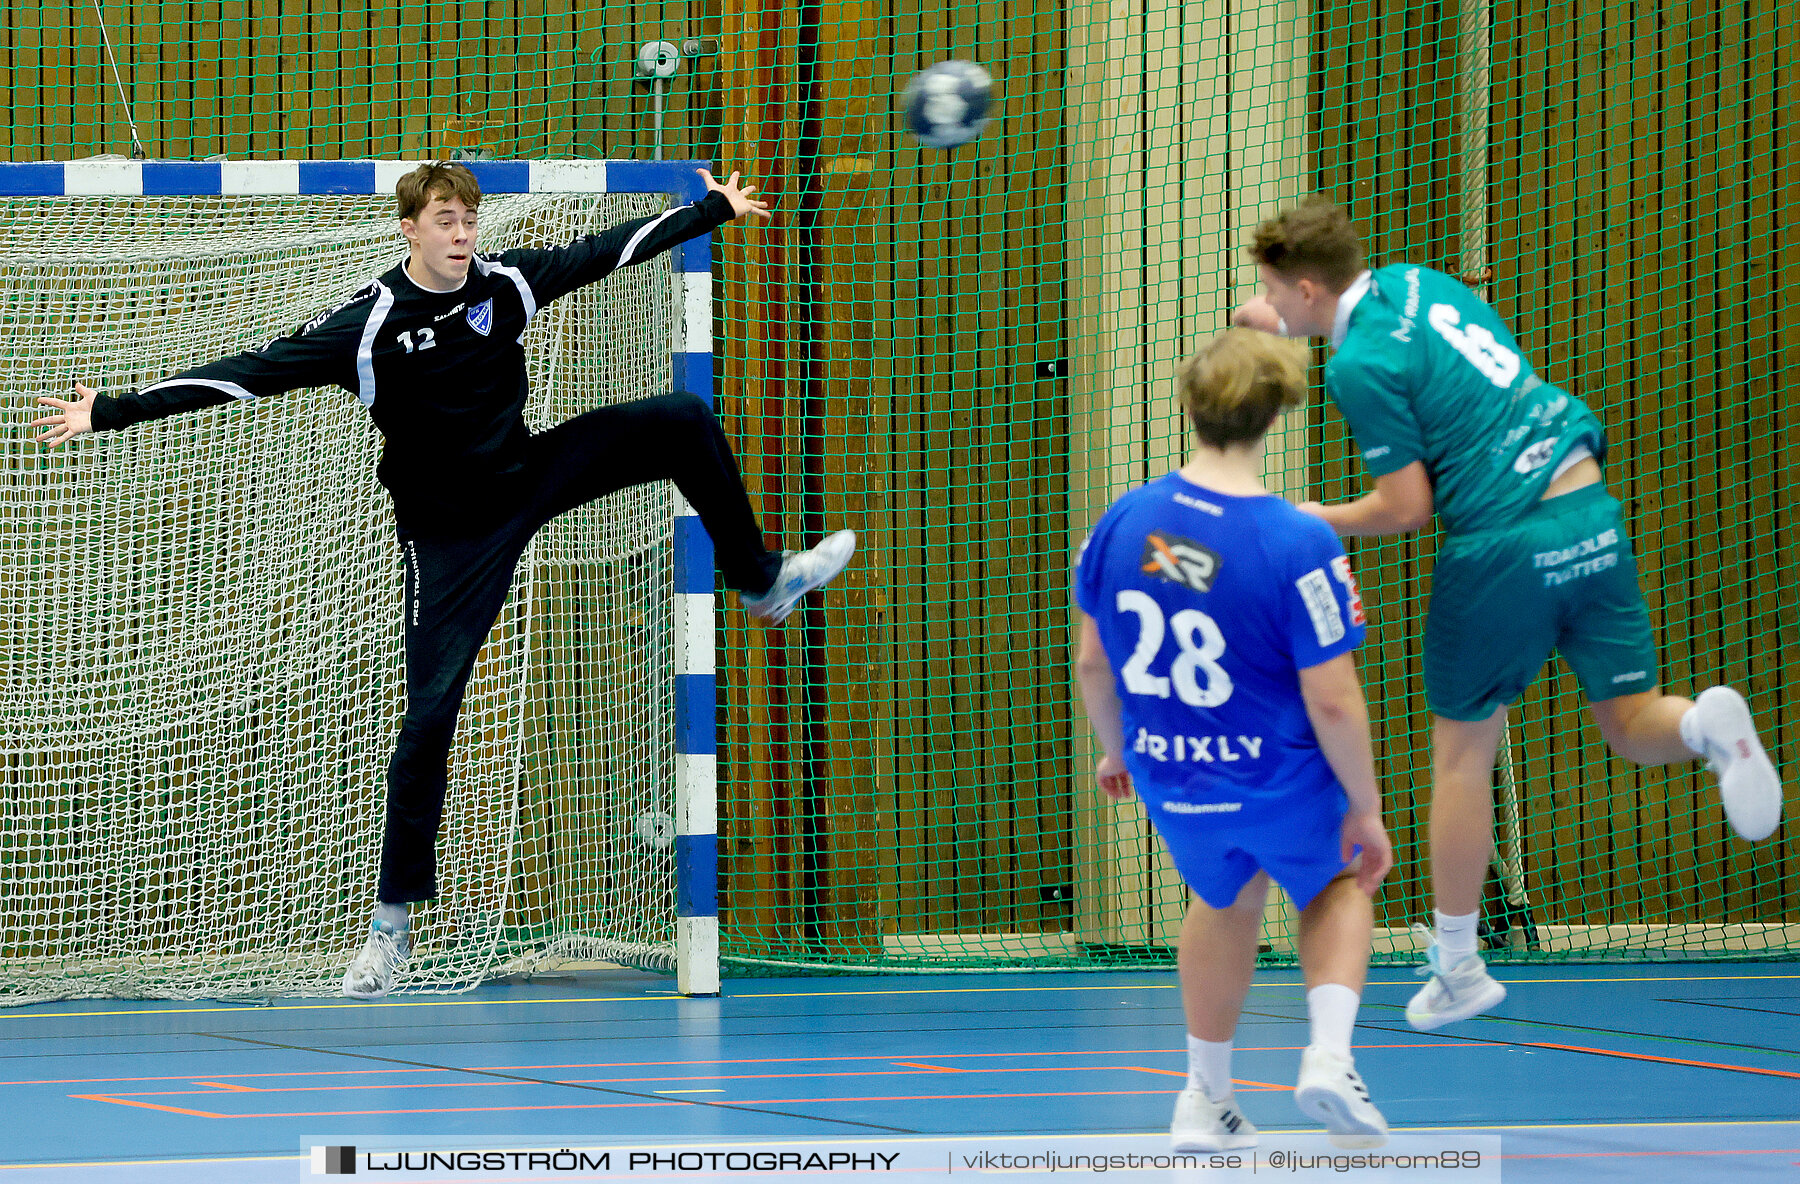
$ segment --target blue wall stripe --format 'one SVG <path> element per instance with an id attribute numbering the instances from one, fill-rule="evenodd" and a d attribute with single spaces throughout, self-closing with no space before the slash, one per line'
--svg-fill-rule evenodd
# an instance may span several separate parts
<path id="1" fill-rule="evenodd" d="M 716 834 L 676 835 L 676 912 L 678 917 L 714 917 L 718 910 L 717 878 L 718 844 Z"/>
<path id="2" fill-rule="evenodd" d="M 222 189 L 222 171 L 220 162 L 145 161 L 142 166 L 143 194 L 148 195 L 166 195 L 219 194 Z M 371 168 L 371 185 L 373 173 Z"/>
<path id="3" fill-rule="evenodd" d="M 682 201 L 694 201 L 705 195 L 705 187 L 696 170 L 711 167 L 711 162 L 703 160 L 687 161 L 609 161 L 607 187 L 611 192 L 659 192 L 672 194 Z"/>
<path id="4" fill-rule="evenodd" d="M 0 196 L 61 196 L 64 191 L 63 169 L 60 163 L 42 162 L 0 163 Z"/>
<path id="5" fill-rule="evenodd" d="M 675 270 L 685 273 L 711 272 L 711 237 L 710 233 L 689 240 L 675 248 Z"/>
<path id="6" fill-rule="evenodd" d="M 713 543 L 696 515 L 680 515 L 674 519 L 674 589 L 677 594 L 711 594 L 714 590 L 714 569 L 715 557 Z"/>
<path id="7" fill-rule="evenodd" d="M 715 404 L 713 381 L 713 357 L 712 352 L 672 353 L 673 391 L 698 395 L 709 407 Z"/>
<path id="8" fill-rule="evenodd" d="M 475 175 L 484 193 L 524 193 L 530 191 L 530 176 L 529 163 L 525 161 L 470 160 L 459 162 L 467 165 Z"/>
<path id="9" fill-rule="evenodd" d="M 707 161 L 608 161 L 607 188 L 613 192 L 659 192 L 672 194 L 681 202 L 699 200 L 706 192 L 696 169 L 710 166 Z M 222 188 L 220 162 L 145 161 L 142 168 L 145 192 L 153 195 L 216 194 Z M 299 161 L 299 191 L 304 194 L 375 193 L 375 164 L 370 161 Z M 60 196 L 65 193 L 63 162 L 0 162 L 0 196 Z M 530 191 L 530 162 L 519 160 L 466 161 L 487 193 L 521 193 Z M 710 251 L 698 240 L 687 245 L 680 256 L 684 270 L 707 270 L 710 266 Z"/>
<path id="10" fill-rule="evenodd" d="M 375 163 L 371 161 L 348 161 L 328 162 L 304 162 L 299 169 L 299 190 L 301 194 L 371 194 L 376 192 L 375 180 L 376 176 Z"/>
<path id="11" fill-rule="evenodd" d="M 716 679 L 713 673 L 701 674 L 677 674 L 675 680 L 675 703 L 677 722 L 676 752 L 700 755 L 716 755 Z"/>

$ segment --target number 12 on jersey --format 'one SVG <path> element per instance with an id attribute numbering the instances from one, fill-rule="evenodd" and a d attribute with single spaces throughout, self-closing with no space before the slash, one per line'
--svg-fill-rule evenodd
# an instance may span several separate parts
<path id="1" fill-rule="evenodd" d="M 1214 619 L 1197 609 L 1183 609 L 1165 620 L 1161 606 L 1144 591 L 1128 589 L 1117 592 L 1116 607 L 1122 613 L 1130 613 L 1138 617 L 1139 635 L 1133 652 L 1119 673 L 1128 692 L 1167 700 L 1172 690 L 1183 703 L 1196 707 L 1216 707 L 1228 701 L 1234 688 L 1229 674 L 1217 661 L 1226 651 L 1226 642 Z M 1151 673 L 1151 667 L 1161 649 L 1166 631 L 1172 628 L 1178 651 L 1165 676 Z"/>

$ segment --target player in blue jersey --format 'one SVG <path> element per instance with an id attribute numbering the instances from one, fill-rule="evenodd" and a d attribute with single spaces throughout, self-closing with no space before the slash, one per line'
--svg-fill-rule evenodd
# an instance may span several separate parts
<path id="1" fill-rule="evenodd" d="M 1305 351 L 1261 334 L 1234 328 L 1213 339 L 1180 373 L 1181 400 L 1198 438 L 1190 460 L 1177 471 L 1122 496 L 1093 529 L 1076 568 L 1075 591 L 1081 614 L 1077 671 L 1087 712 L 1105 750 L 1097 772 L 1100 788 L 1116 801 L 1135 791 L 1194 895 L 1179 941 L 1179 972 L 1188 1029 L 1189 1075 L 1170 1128 L 1177 1151 L 1252 1147 L 1257 1135 L 1233 1098 L 1230 1059 L 1236 1025 L 1252 976 L 1269 880 L 1279 881 L 1300 910 L 1299 951 L 1307 988 L 1312 1041 L 1303 1055 L 1295 1099 L 1302 1110 L 1324 1122 L 1338 1146 L 1369 1147 L 1385 1142 L 1387 1126 L 1355 1070 L 1349 1043 L 1366 975 L 1373 919 L 1372 895 L 1392 865 L 1391 847 L 1382 823 L 1365 704 L 1352 656 L 1365 631 L 1360 601 L 1341 543 L 1326 525 L 1267 492 L 1261 482 L 1264 436 L 1278 413 L 1305 399 Z"/>
<path id="2" fill-rule="evenodd" d="M 1476 922 L 1493 846 L 1492 772 L 1508 708 L 1533 682 L 1554 649 L 1573 668 L 1609 747 L 1626 761 L 1655 766 L 1706 758 L 1716 772 L 1727 819 L 1739 835 L 1754 842 L 1772 833 L 1780 819 L 1782 789 L 1741 696 L 1730 687 L 1708 687 L 1693 701 L 1663 693 L 1659 685 L 1656 646 L 1618 503 L 1601 482 L 1606 440 L 1599 421 L 1577 397 L 1538 378 L 1493 310 L 1453 277 L 1411 263 L 1366 270 L 1362 245 L 1343 208 L 1315 198 L 1260 224 L 1248 251 L 1259 265 L 1266 294 L 1238 309 L 1236 323 L 1269 332 L 1328 338 L 1334 352 L 1325 369 L 1326 391 L 1344 413 L 1374 490 L 1351 502 L 1305 506 L 1345 537 L 1410 532 L 1441 516 L 1447 536 L 1435 563 L 1425 636 L 1424 677 L 1432 715 L 1433 780 L 1430 841 L 1437 924 L 1421 974 L 1430 978 L 1406 1009 L 1411 1024 L 1427 1030 L 1489 1010 L 1506 996 L 1477 953 Z"/>

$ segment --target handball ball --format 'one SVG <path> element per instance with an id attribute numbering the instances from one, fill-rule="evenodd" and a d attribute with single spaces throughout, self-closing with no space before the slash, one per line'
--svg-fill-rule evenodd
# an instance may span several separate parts
<path id="1" fill-rule="evenodd" d="M 904 107 L 909 128 L 920 142 L 933 147 L 946 149 L 969 142 L 978 137 L 989 122 L 988 112 L 993 102 L 992 78 L 979 64 L 965 60 L 947 60 L 922 70 L 911 79 L 904 93 Z"/>

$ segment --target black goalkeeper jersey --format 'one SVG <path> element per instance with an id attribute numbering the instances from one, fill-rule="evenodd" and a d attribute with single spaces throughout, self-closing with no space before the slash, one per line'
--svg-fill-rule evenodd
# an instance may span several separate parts
<path id="1" fill-rule="evenodd" d="M 522 415 L 530 391 L 523 340 L 530 319 L 548 303 L 627 265 L 643 262 L 733 219 L 729 198 L 713 191 L 698 202 L 582 237 L 565 246 L 475 255 L 463 286 L 444 293 L 421 288 L 398 265 L 340 304 L 257 350 L 243 352 L 115 397 L 98 396 L 93 411 L 94 430 L 113 430 L 190 410 L 310 388 L 337 386 L 359 397 L 386 441 L 378 476 L 390 492 L 400 521 L 420 524 L 449 521 L 477 512 L 520 473 L 528 433 Z"/>

